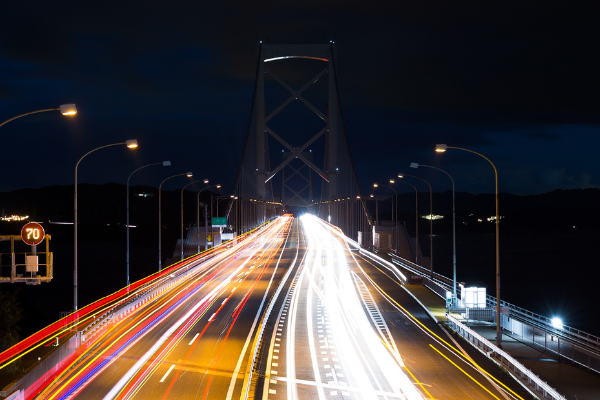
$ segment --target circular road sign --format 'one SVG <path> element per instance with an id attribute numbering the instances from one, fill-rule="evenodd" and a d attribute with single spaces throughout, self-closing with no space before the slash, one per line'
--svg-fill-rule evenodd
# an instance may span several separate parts
<path id="1" fill-rule="evenodd" d="M 34 222 L 30 222 L 23 226 L 21 233 L 21 237 L 23 241 L 27 244 L 32 245 L 38 245 L 43 241 L 45 233 L 43 227 L 39 224 Z"/>

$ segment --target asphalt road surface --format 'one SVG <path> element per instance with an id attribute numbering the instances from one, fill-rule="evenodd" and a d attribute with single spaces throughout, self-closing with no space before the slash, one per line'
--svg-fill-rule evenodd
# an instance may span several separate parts
<path id="1" fill-rule="evenodd" d="M 88 326 L 80 347 L 44 381 L 32 386 L 25 397 L 44 399 L 246 399 L 523 399 L 471 360 L 442 328 L 433 322 L 418 304 L 399 284 L 385 265 L 356 251 L 356 245 L 344 238 L 337 228 L 307 214 L 298 220 L 286 215 L 229 245 L 179 263 L 164 273 L 108 300 L 102 308 L 92 309 L 73 326 L 72 332 Z M 101 318 L 105 321 L 101 328 L 91 329 Z M 53 331 L 46 340 L 62 333 Z"/>

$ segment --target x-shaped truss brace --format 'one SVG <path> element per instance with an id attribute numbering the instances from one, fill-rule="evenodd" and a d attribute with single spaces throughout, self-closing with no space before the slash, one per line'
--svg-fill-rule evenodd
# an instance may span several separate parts
<path id="1" fill-rule="evenodd" d="M 308 185 L 307 185 L 303 188 L 298 192 L 297 192 L 292 189 L 288 187 L 286 188 L 290 191 L 294 194 L 294 195 L 285 202 L 284 206 L 287 206 L 293 199 L 297 197 L 298 198 L 308 206 L 309 206 L 309 203 L 299 195 L 308 188 Z"/>
<path id="2" fill-rule="evenodd" d="M 309 167 L 313 170 L 326 181 L 329 182 L 328 177 L 324 172 L 302 154 L 306 149 L 327 131 L 327 126 L 321 130 L 300 148 L 295 148 L 290 145 L 282 138 L 268 127 L 266 127 L 267 132 L 274 138 L 290 151 L 290 155 L 278 166 L 272 171 L 265 181 L 265 184 L 270 180 L 293 159 L 297 158 L 303 161 Z M 297 92 L 284 82 L 269 70 L 265 68 L 265 72 L 292 94 L 289 98 L 266 117 L 266 123 L 294 100 L 299 100 L 303 103 L 320 118 L 324 121 L 328 123 L 328 118 L 301 95 L 302 93 L 321 78 L 327 71 L 327 67 L 320 72 L 300 89 Z"/>

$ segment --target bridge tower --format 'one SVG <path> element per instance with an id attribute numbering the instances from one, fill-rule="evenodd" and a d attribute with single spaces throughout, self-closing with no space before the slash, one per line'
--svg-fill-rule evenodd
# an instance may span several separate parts
<path id="1" fill-rule="evenodd" d="M 356 236 L 356 232 L 372 224 L 362 198 L 351 158 L 340 105 L 337 82 L 334 43 L 321 44 L 260 44 L 258 50 L 257 70 L 252 108 L 243 154 L 234 188 L 234 194 L 238 196 L 241 209 L 242 231 L 263 222 L 280 209 L 304 207 L 344 229 L 349 236 Z M 319 176 L 317 187 L 313 187 L 313 175 Z M 281 180 L 273 179 L 280 173 Z"/>

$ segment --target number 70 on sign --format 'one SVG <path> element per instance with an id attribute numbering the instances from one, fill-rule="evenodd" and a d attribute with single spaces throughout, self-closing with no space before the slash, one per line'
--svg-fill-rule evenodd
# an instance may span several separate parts
<path id="1" fill-rule="evenodd" d="M 26 244 L 33 245 L 38 245 L 43 241 L 45 234 L 43 227 L 39 223 L 31 222 L 23 226 L 21 233 L 21 238 Z"/>

